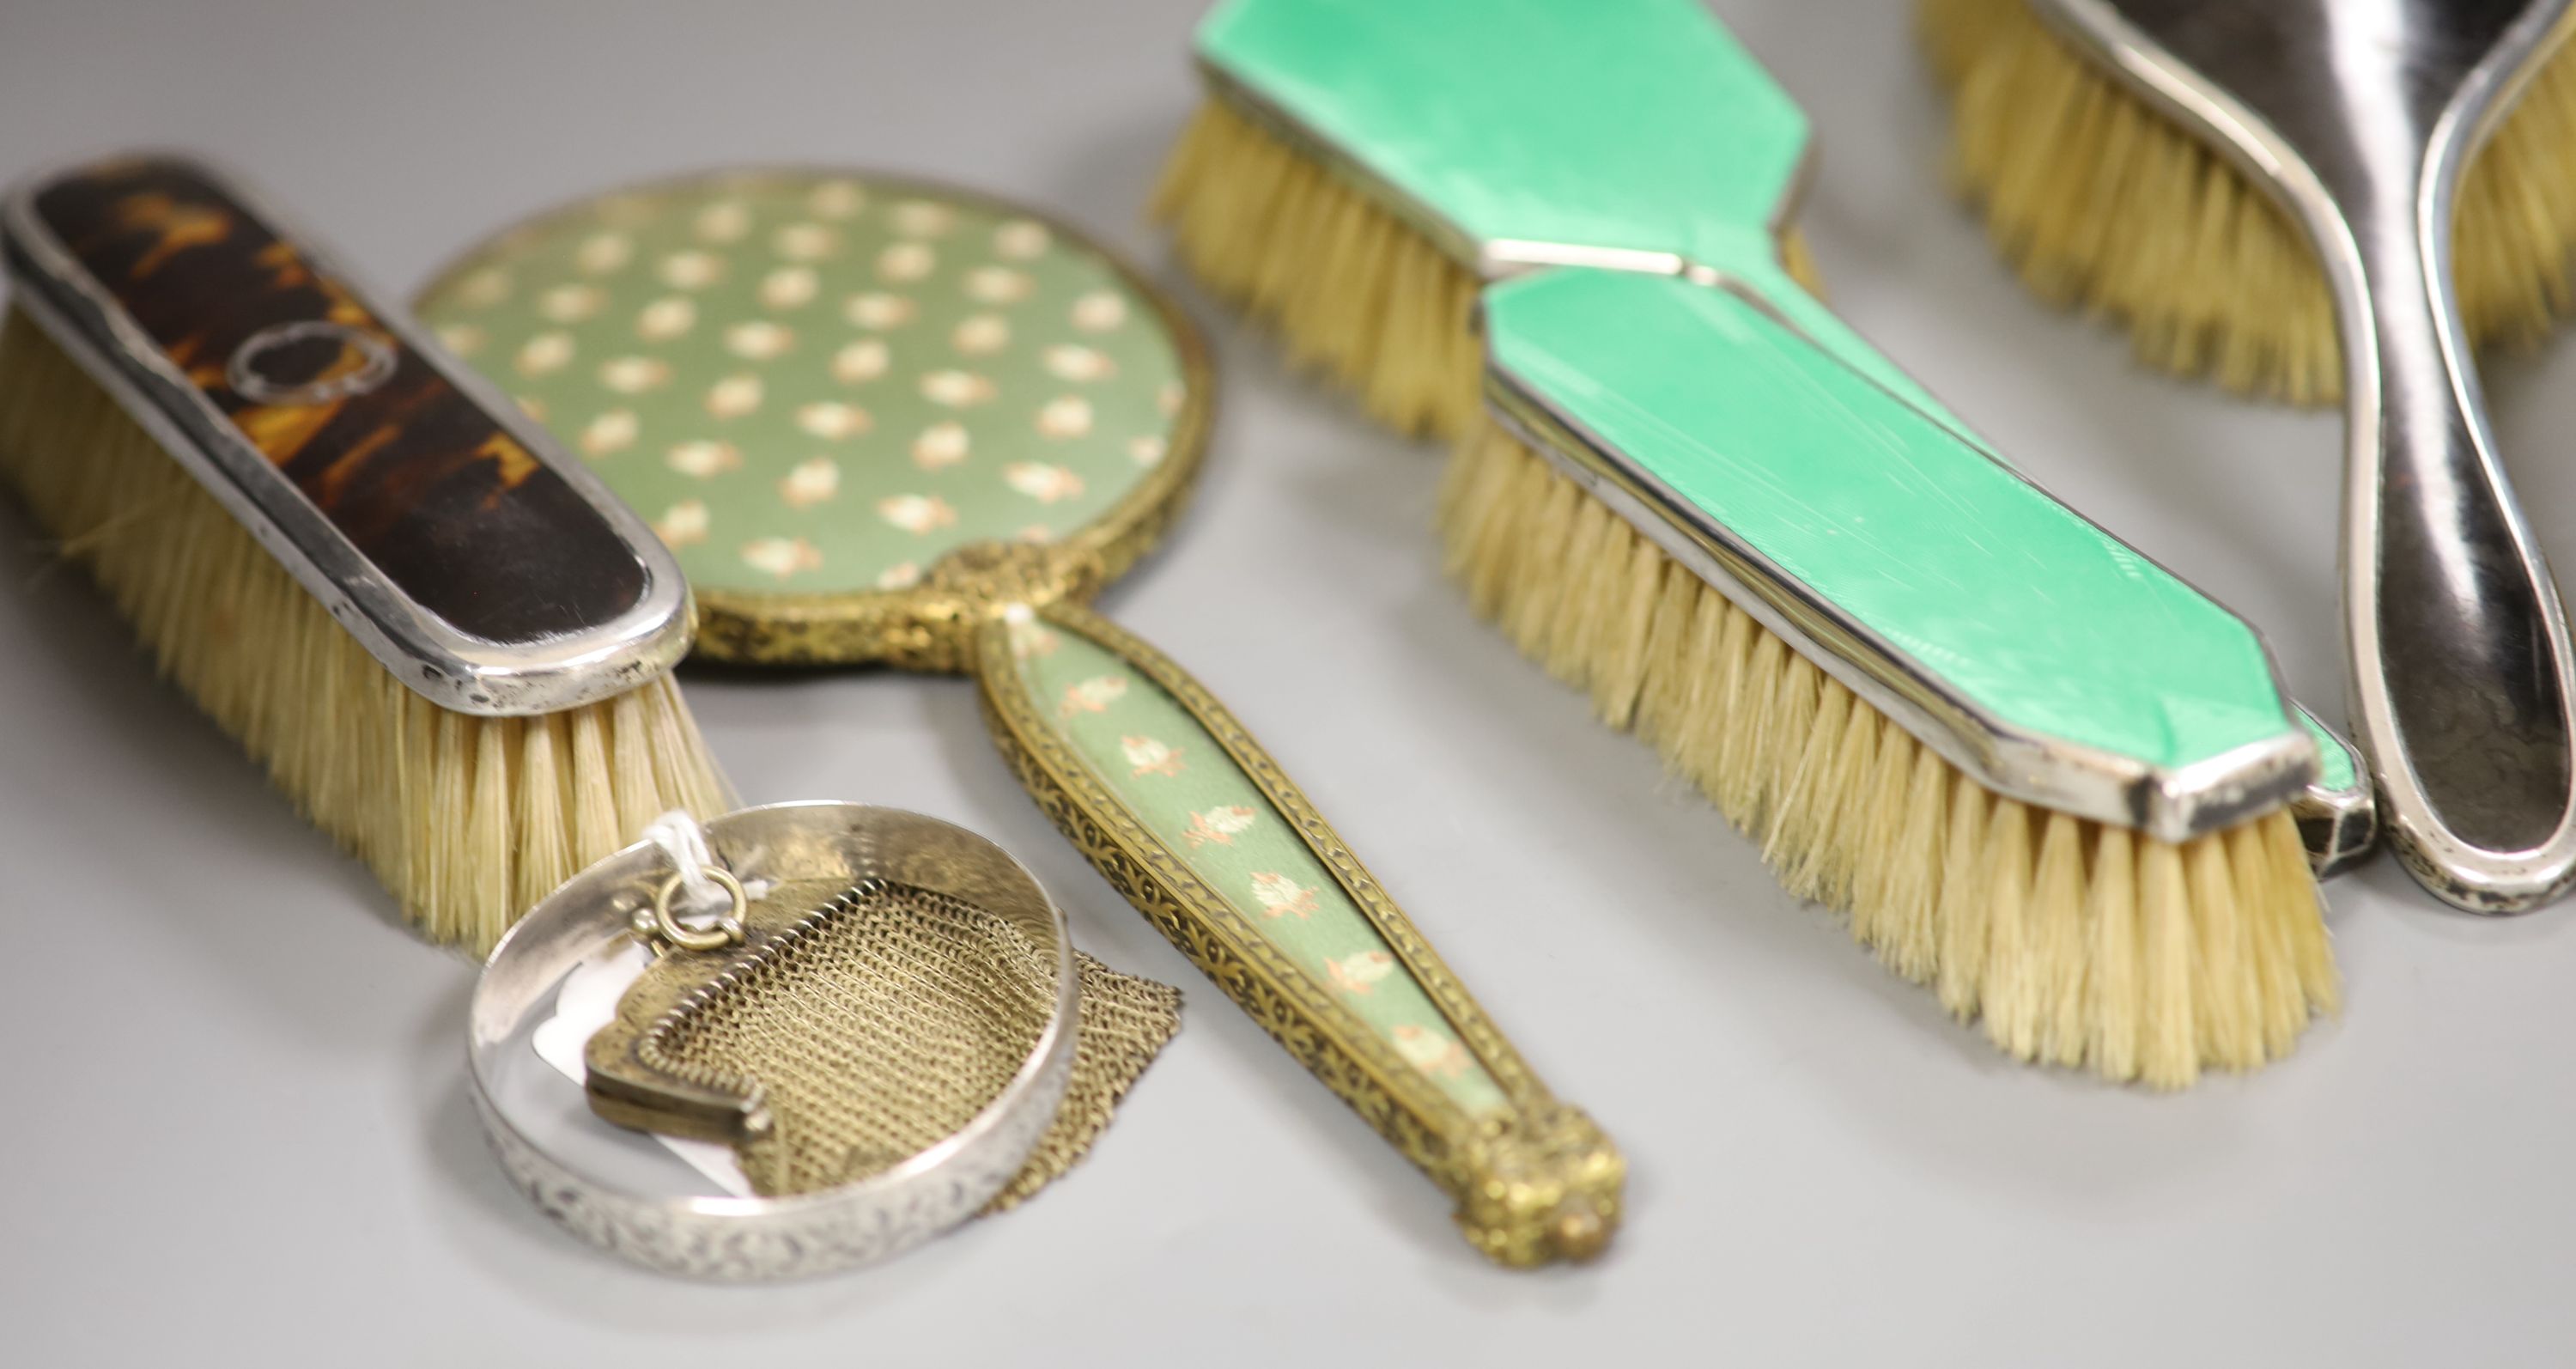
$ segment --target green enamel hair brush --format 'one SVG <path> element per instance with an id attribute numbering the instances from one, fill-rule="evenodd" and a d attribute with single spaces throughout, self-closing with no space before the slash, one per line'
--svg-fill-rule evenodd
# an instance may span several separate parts
<path id="1" fill-rule="evenodd" d="M 1194 270 L 1278 323 L 1297 350 L 1350 376 L 1397 425 L 1460 431 L 1441 504 L 1451 572 L 1522 649 L 1591 694 L 1604 721 L 1647 737 L 1761 845 L 1791 890 L 1848 910 L 1854 934 L 2012 1054 L 2168 1087 L 2279 1057 L 2338 992 L 2314 876 L 2367 846 L 2370 809 L 2349 752 L 2285 703 L 2266 649 L 2249 626 L 2024 480 L 1800 286 L 1781 234 L 1807 154 L 1804 115 L 1692 0 L 1430 0 L 1398 7 L 1339 0 L 1236 0 L 1207 18 L 1197 45 L 1212 97 L 1175 157 L 1158 200 Z"/>

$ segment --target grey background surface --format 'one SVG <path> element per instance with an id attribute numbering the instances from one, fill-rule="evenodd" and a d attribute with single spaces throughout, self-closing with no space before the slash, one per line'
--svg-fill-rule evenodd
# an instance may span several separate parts
<path id="1" fill-rule="evenodd" d="M 1470 616 L 1437 576 L 1428 524 L 1438 458 L 1373 432 L 1191 293 L 1220 350 L 1226 391 L 1211 475 L 1180 535 L 1110 598 L 1113 613 L 1188 664 L 1260 732 L 1555 1084 L 1617 1132 L 1634 1163 L 1633 1216 L 1610 1258 L 1534 1276 L 1488 1269 L 1451 1235 L 1443 1201 L 1189 968 L 1060 841 L 994 758 L 964 682 L 873 674 L 688 679 L 701 719 L 749 798 L 860 797 L 962 821 L 1021 854 L 1070 908 L 1088 949 L 1188 991 L 1187 1027 L 1084 1168 L 1028 1207 L 874 1272 L 766 1291 L 690 1287 L 612 1264 L 543 1223 L 489 1163 L 461 1090 L 461 1016 L 472 968 L 397 931 L 384 898 L 148 669 L 80 576 L 52 568 L 15 510 L 0 512 L 0 868 L 15 968 L 0 989 L 7 1104 L 0 1136 L 0 1358 L 12 1363 L 1460 1363 L 2550 1365 L 2576 1357 L 2576 1103 L 2576 912 L 2488 924 L 2438 911 L 2385 861 L 2331 890 L 2350 1007 L 2281 1067 L 2170 1099 L 2011 1066 L 1770 881 L 1749 845 Z M 632 178 L 743 160 L 833 161 L 930 173 L 1052 206 L 1170 273 L 1136 209 L 1194 93 L 1182 46 L 1200 0 L 1118 3 L 328 4 L 0 0 L 0 173 L 138 143 L 204 148 L 251 173 L 387 289 L 406 292 L 469 240 L 539 207 Z M 1803 217 L 1840 308 L 2061 494 L 2255 619 L 2304 698 L 2341 715 L 2331 576 L 2337 420 L 2260 410 L 2131 369 L 2121 341 L 2027 300 L 1941 189 L 1942 118 L 1896 8 L 1852 0 L 1721 0 L 1717 7 L 1817 115 L 1824 158 Z M 2559 563 L 2576 565 L 2576 358 L 2563 346 L 2493 369 L 2507 459 Z"/>

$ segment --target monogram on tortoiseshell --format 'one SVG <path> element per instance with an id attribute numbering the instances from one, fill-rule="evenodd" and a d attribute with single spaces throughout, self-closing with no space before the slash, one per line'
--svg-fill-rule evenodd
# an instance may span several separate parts
<path id="1" fill-rule="evenodd" d="M 307 252 L 199 167 L 166 158 L 96 165 L 48 184 L 33 201 L 38 220 L 177 370 L 381 572 L 414 601 L 469 635 L 500 642 L 529 641 L 597 626 L 634 605 L 645 589 L 643 566 L 622 535 L 478 401 L 454 384 L 345 282 L 318 270 Z"/>

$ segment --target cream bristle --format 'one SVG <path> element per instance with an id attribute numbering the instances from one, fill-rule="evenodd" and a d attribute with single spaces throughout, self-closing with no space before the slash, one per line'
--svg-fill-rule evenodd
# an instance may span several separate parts
<path id="1" fill-rule="evenodd" d="M 1447 435 L 1458 431 L 1477 404 L 1479 354 L 1468 319 L 1478 284 L 1473 272 L 1450 261 L 1437 248 L 1312 160 L 1213 100 L 1202 107 L 1176 147 L 1152 200 L 1152 214 L 1171 225 L 1182 260 L 1210 290 L 1281 333 L 1297 366 L 1326 374 L 1359 397 L 1371 418 L 1408 435 Z"/>
<path id="2" fill-rule="evenodd" d="M 484 950 L 531 904 L 588 863 L 622 846 L 652 818 L 675 807 L 712 817 L 730 796 L 673 682 L 664 676 L 616 699 L 541 718 L 482 718 L 440 709 L 401 685 L 20 310 L 0 324 L 0 467 L 67 558 L 86 565 L 169 677 L 245 747 L 306 816 L 369 866 L 428 937 Z"/>
<path id="3" fill-rule="evenodd" d="M 1884 929 L 1876 946 L 1884 963 L 1911 981 L 1929 982 L 1938 970 L 1937 893 L 1951 771 L 1944 760 L 1890 721 L 1890 746 L 1912 754 L 1912 768 L 1904 799 L 1905 811 L 1898 842 L 1890 849 L 1883 878 L 1884 906 L 1877 924 Z"/>
<path id="4" fill-rule="evenodd" d="M 1921 28 L 1934 66 L 1954 99 L 1952 173 L 1960 189 L 1983 209 L 1993 241 L 2041 297 L 2117 320 L 2132 331 L 2139 356 L 2153 366 L 2304 404 L 2336 402 L 2341 390 L 2339 346 L 2323 274 L 2302 231 L 2230 163 L 2054 36 L 2021 0 L 1920 0 Z M 2576 145 L 2576 69 L 2563 51 L 2547 58 L 2464 176 L 2455 215 L 2455 281 L 2468 334 L 2480 343 L 2532 343 L 2576 307 L 2576 181 L 2561 171 Z"/>
<path id="5" fill-rule="evenodd" d="M 1768 683 L 1782 664 L 1781 643 L 1732 607 L 1701 591 L 1702 612 L 1719 620 L 1707 636 L 1715 645 L 1714 663 L 1717 674 L 1716 705 L 1711 715 L 1702 721 L 1696 765 L 1687 772 L 1732 820 L 1747 826 L 1757 793 L 1751 784 L 1752 720 L 1760 714 Z"/>
<path id="6" fill-rule="evenodd" d="M 1983 985 L 1979 989 L 1979 1009 L 1989 1040 L 2018 1059 L 2043 1059 L 2040 1040 L 2045 994 L 2040 983 L 2041 903 L 2051 892 L 2040 885 L 2041 864 L 2032 837 L 2037 814 L 2022 804 L 2000 803 L 1990 825 L 1987 862 L 1999 874 L 1992 886 L 1995 897 L 1988 911 Z"/>
<path id="7" fill-rule="evenodd" d="M 2187 852 L 2186 866 L 2192 902 L 2196 910 L 2201 955 L 2195 969 L 2199 1048 L 2203 1056 L 2236 1069 L 2260 1063 L 2263 1035 L 2258 973 L 2252 963 L 2250 929 L 2243 921 L 2225 842 L 2200 842 Z"/>
<path id="8" fill-rule="evenodd" d="M 2192 918 L 2181 849 L 2165 842 L 2137 842 L 2141 943 L 2140 1075 L 2152 1083 L 2182 1085 L 2194 1077 L 2199 1059 L 2196 1036 Z"/>
<path id="9" fill-rule="evenodd" d="M 2089 941 L 2083 915 L 2086 904 L 2083 848 L 2086 844 L 2080 821 L 2060 811 L 2046 814 L 2034 886 L 2033 907 L 2041 909 L 2071 909 L 2074 915 L 2037 917 L 2033 929 L 2035 969 L 2030 987 L 2037 1015 L 2039 1044 L 2049 1062 L 2070 1066 L 2081 1065 L 2090 1033 L 2084 1014 L 2089 977 Z"/>
<path id="10" fill-rule="evenodd" d="M 2097 1070 L 2111 1078 L 2133 1078 L 2138 1072 L 2142 1046 L 2142 945 L 2134 834 L 2126 829 L 2098 825 L 2082 920 L 2089 945 L 2085 954 L 2088 972 L 2082 991 L 2083 1051 Z M 2295 1027 L 2290 1037 L 2266 1043 L 2271 1055 L 2286 1054 L 2295 1036 Z M 2287 1009 L 2303 1022 L 2307 1006 L 2293 994 L 2284 1000 Z"/>
<path id="11" fill-rule="evenodd" d="M 2006 834 L 1990 830 L 2004 825 L 2001 820 L 2018 812 L 1987 803 L 1985 794 L 1969 776 L 1953 770 L 1949 777 L 1951 790 L 1948 839 L 1943 849 L 1932 926 L 1938 960 L 1932 981 L 1945 1007 L 1965 1021 L 1980 1010 L 1987 969 L 1986 959 L 1996 903 L 2015 896 L 2021 871 L 1996 868 L 1994 860 Z"/>
<path id="12" fill-rule="evenodd" d="M 1854 839 L 1868 849 L 1890 849 L 1908 840 L 1908 801 L 1919 760 L 1904 735 L 1873 709 L 1863 709 L 1860 716 L 1874 719 L 1878 730 L 1873 769 L 1855 795 L 1863 812 L 1854 829 Z M 1882 956 L 1894 965 L 1901 933 L 1895 916 L 1902 891 L 1890 886 L 1896 871 L 1889 863 L 1876 863 L 1853 870 L 1847 902 L 1855 938 L 1880 948 Z"/>
<path id="13" fill-rule="evenodd" d="M 1454 437 L 1479 410 L 1481 349 L 1470 322 L 1480 282 L 1472 265 L 1460 262 L 1329 169 L 1219 99 L 1203 103 L 1170 155 L 1149 205 L 1151 215 L 1171 228 L 1181 261 L 1211 292 L 1281 335 L 1294 366 L 1322 374 L 1358 397 L 1369 417 L 1407 436 Z M 1782 262 L 1795 278 L 1812 285 L 1812 264 L 1803 243 L 1791 234 L 1781 244 Z"/>
<path id="14" fill-rule="evenodd" d="M 1588 692 L 1601 719 L 1647 739 L 1733 823 L 1753 835 L 1789 890 L 1847 911 L 1851 933 L 1898 973 L 1934 988 L 1944 1005 L 2017 1059 L 2069 1065 L 2166 1089 L 2190 1084 L 2203 1069 L 2245 1070 L 2286 1054 L 2311 1015 L 2336 1010 L 2339 995 L 2315 882 L 2287 811 L 2179 845 L 2004 798 L 1986 790 L 1634 530 L 1488 419 L 1473 426 L 1456 448 L 1440 489 L 1446 567 L 1478 608 L 1561 680 Z"/>

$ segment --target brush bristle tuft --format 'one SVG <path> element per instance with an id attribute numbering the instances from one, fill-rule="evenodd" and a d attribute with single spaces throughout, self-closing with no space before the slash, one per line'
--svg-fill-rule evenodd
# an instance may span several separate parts
<path id="1" fill-rule="evenodd" d="M 1847 911 L 1851 932 L 1900 975 L 1932 986 L 1949 1009 L 2018 1060 L 2086 1067 L 2111 1079 L 2183 1088 L 2205 1069 L 2246 1070 L 2286 1054 L 2311 1015 L 2338 1007 L 2338 989 L 2317 890 L 2288 812 L 2178 845 L 2010 800 L 1988 791 L 1804 657 L 1487 418 L 1455 447 L 1439 500 L 1448 569 L 1477 608 L 1566 684 L 1588 691 L 1602 720 L 1643 737 L 1749 835 L 1792 892 Z"/>
<path id="2" fill-rule="evenodd" d="M 159 668 L 244 746 L 302 813 L 372 869 L 427 936 L 481 952 L 520 914 L 586 864 L 621 847 L 653 817 L 676 807 L 709 817 L 724 809 L 729 794 L 674 683 L 666 676 L 618 698 L 544 717 L 481 718 L 440 709 L 398 683 L 269 553 L 26 316 L 14 307 L 0 326 L 0 467 L 67 558 L 87 566 L 153 655 Z"/>
<path id="3" fill-rule="evenodd" d="M 1476 408 L 1479 356 L 1469 318 L 1478 280 L 1417 232 L 1337 179 L 1330 171 L 1221 103 L 1210 101 L 1199 109 L 1166 166 L 1150 207 L 1154 217 L 1172 226 L 1181 260 L 1210 291 L 1278 332 L 1298 368 L 1322 373 L 1358 396 L 1371 418 L 1406 435 L 1454 435 Z"/>
<path id="4" fill-rule="evenodd" d="M 1951 175 L 1963 194 L 1982 209 L 1993 242 L 2041 298 L 2115 320 L 2132 332 L 2137 353 L 2148 365 L 2304 405 L 2338 402 L 2342 385 L 2336 327 L 2324 277 L 2305 236 L 2279 207 L 2226 160 L 2050 33 L 2022 0 L 1920 0 L 1920 27 L 1933 67 L 1955 103 Z M 2576 306 L 2576 184 L 2561 171 L 2576 142 L 2576 73 L 2564 52 L 2548 57 L 2466 174 L 2457 206 L 2455 281 L 2468 334 L 2475 342 L 2526 345 L 2537 340 Z"/>

